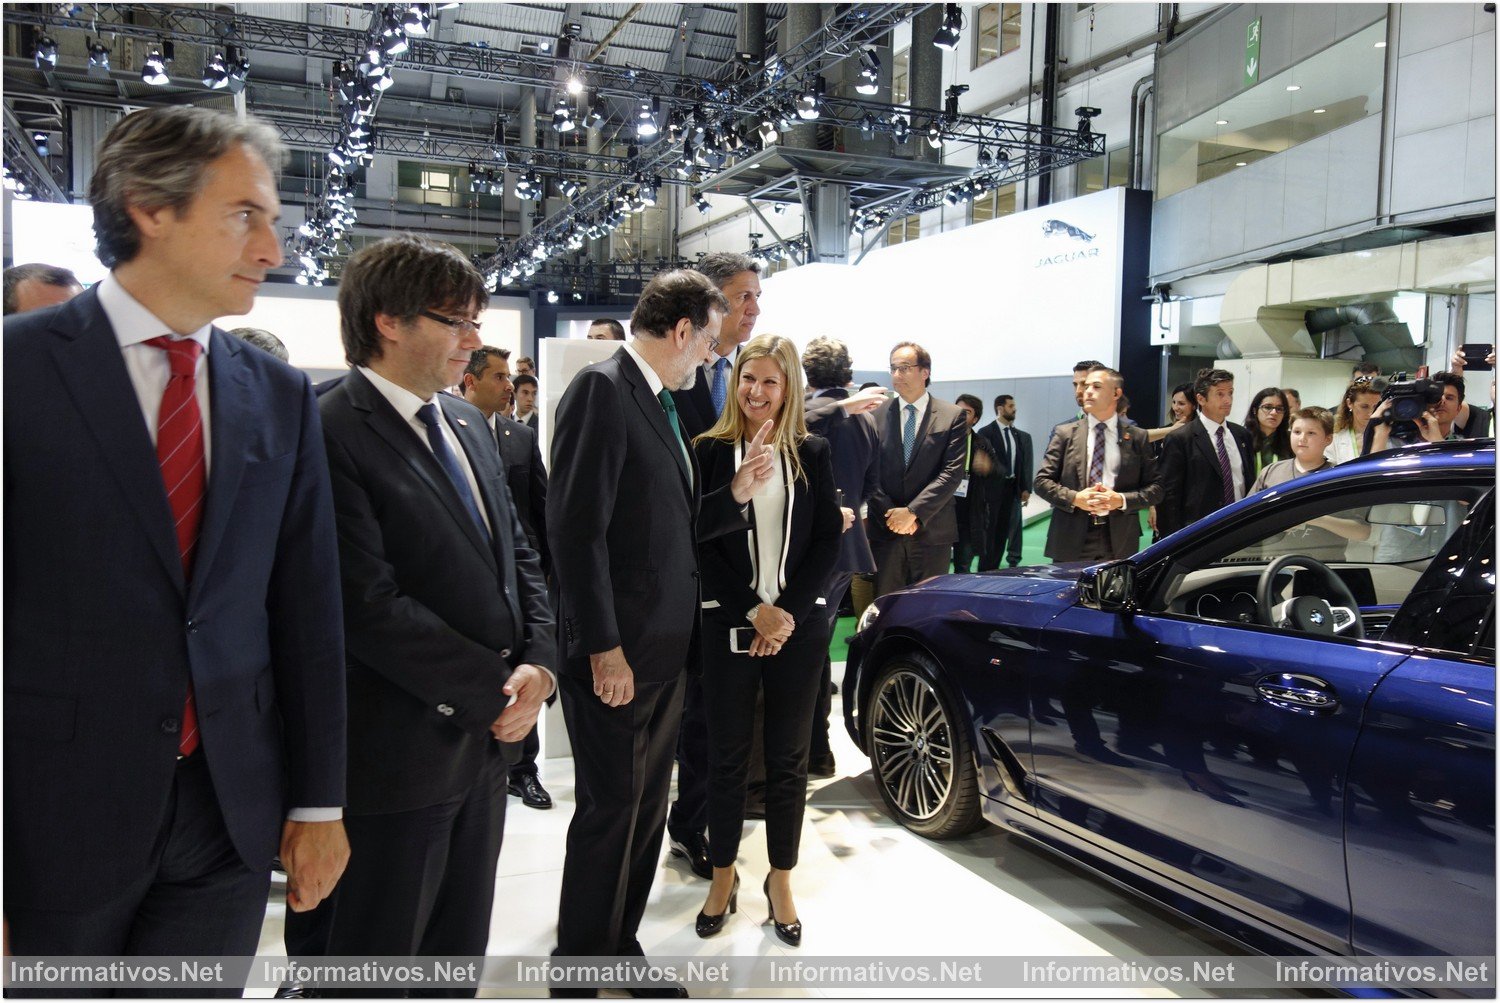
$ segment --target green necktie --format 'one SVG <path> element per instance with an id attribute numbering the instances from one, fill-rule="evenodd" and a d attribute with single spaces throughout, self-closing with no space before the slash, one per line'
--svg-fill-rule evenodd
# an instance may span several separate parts
<path id="1" fill-rule="evenodd" d="M 685 470 L 691 471 L 691 465 L 683 439 L 675 403 L 669 391 L 664 389 L 657 395 L 664 408 L 669 423 L 681 451 Z"/>

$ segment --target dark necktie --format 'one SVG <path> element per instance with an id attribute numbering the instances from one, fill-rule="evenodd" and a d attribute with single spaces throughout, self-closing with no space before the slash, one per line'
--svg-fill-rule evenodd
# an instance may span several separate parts
<path id="1" fill-rule="evenodd" d="M 419 408 L 417 414 L 425 427 L 429 444 L 435 456 L 464 505 L 484 540 L 490 542 L 491 538 L 468 482 L 439 425 L 440 419 L 437 403 L 427 403 Z"/>
<path id="2" fill-rule="evenodd" d="M 1089 467 L 1087 487 L 1102 483 L 1105 466 L 1105 445 L 1107 425 L 1103 421 L 1095 424 L 1093 451 Z"/>
<path id="3" fill-rule="evenodd" d="M 145 343 L 167 352 L 170 372 L 158 415 L 157 456 L 174 522 L 185 582 L 191 580 L 194 553 L 199 534 L 206 483 L 203 428 L 195 390 L 195 371 L 201 348 L 197 341 L 160 336 Z M 190 678 L 180 727 L 179 756 L 189 756 L 200 744 L 192 683 Z"/>
<path id="4" fill-rule="evenodd" d="M 904 408 L 906 415 L 902 436 L 903 458 L 905 463 L 909 466 L 915 442 L 917 409 L 914 404 L 907 404 Z"/>
<path id="5" fill-rule="evenodd" d="M 1002 436 L 1002 441 L 1007 469 L 1013 477 L 1015 473 L 1014 468 L 1014 453 L 1010 427 L 1006 426 L 1001 428 Z"/>
<path id="6" fill-rule="evenodd" d="M 731 364 L 728 358 L 720 357 L 715 361 L 710 393 L 715 415 L 721 416 L 727 399 L 727 371 Z"/>
<path id="7" fill-rule="evenodd" d="M 1215 435 L 1222 482 L 1222 504 L 1227 505 L 1231 504 L 1236 500 L 1230 462 L 1225 443 L 1225 428 L 1221 425 L 1216 431 Z"/>
<path id="8" fill-rule="evenodd" d="M 685 470 L 691 470 L 691 466 L 683 440 L 675 403 L 669 391 L 664 388 L 658 395 L 664 409 L 675 439 L 681 452 Z"/>

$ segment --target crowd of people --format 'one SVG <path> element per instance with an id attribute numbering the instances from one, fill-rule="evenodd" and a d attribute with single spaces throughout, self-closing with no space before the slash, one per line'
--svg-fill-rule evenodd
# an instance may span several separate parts
<path id="1" fill-rule="evenodd" d="M 545 461 L 538 444 L 535 364 L 482 342 L 485 279 L 457 248 L 412 234 L 372 242 L 350 258 L 339 282 L 340 335 L 351 371 L 313 388 L 269 331 L 214 329 L 214 317 L 244 314 L 281 254 L 274 172 L 284 155 L 273 129 L 211 111 L 177 106 L 128 115 L 101 142 L 91 194 L 105 279 L 85 293 L 67 271 L 29 265 L 5 272 L 6 726 L 5 912 L 10 951 L 26 955 L 251 955 L 257 946 L 274 859 L 288 878 L 286 940 L 290 955 L 483 956 L 490 932 L 508 795 L 541 810 L 553 804 L 538 775 L 536 717 L 559 699 L 574 754 L 576 805 L 564 847 L 556 955 L 642 957 L 638 935 L 664 844 L 707 884 L 696 933 L 714 937 L 737 911 L 744 820 L 763 816 L 770 868 L 761 886 L 774 935 L 795 947 L 804 933 L 793 884 L 809 776 L 832 776 L 830 639 L 846 592 L 880 595 L 947 571 L 1020 564 L 1022 508 L 1034 492 L 1053 506 L 1045 554 L 1055 561 L 1108 560 L 1139 549 L 1144 511 L 1165 534 L 1253 491 L 1366 451 L 1380 385 L 1359 375 L 1332 416 L 1275 387 L 1255 394 L 1245 426 L 1232 423 L 1233 376 L 1210 368 L 1173 392 L 1171 423 L 1146 430 L 1124 415 L 1121 373 L 1092 359 L 1074 368 L 1077 417 L 1053 428 L 1038 465 L 1010 394 L 984 402 L 931 396 L 932 357 L 914 341 L 890 349 L 890 386 L 854 387 L 848 346 L 755 333 L 762 287 L 754 258 L 722 252 L 650 280 L 624 326 L 596 320 L 588 337 L 622 342 L 614 355 L 577 373 L 560 398 Z M 1420 423 L 1425 438 L 1475 433 L 1489 423 L 1457 373 L 1440 376 L 1444 401 Z M 677 984 L 632 991 L 633 996 L 687 995 Z M 595 989 L 557 985 L 555 995 L 594 995 Z"/>

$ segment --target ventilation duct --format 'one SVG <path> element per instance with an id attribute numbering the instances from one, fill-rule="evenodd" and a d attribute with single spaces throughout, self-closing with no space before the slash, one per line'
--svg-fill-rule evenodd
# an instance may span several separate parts
<path id="1" fill-rule="evenodd" d="M 1376 363 L 1383 372 L 1414 371 L 1422 364 L 1422 348 L 1413 344 L 1409 327 L 1398 318 L 1389 301 L 1371 301 L 1309 310 L 1306 314 L 1306 328 L 1310 335 L 1323 334 L 1326 339 L 1346 333 L 1355 339 L 1363 351 L 1363 361 Z"/>

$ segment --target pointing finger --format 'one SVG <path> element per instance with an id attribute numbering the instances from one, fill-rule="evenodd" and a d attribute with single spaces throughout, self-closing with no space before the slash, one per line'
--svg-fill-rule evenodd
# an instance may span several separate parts
<path id="1" fill-rule="evenodd" d="M 759 448 L 764 446 L 766 441 L 769 436 L 774 424 L 773 420 L 767 419 L 762 425 L 750 443 L 750 452 L 755 453 Z"/>

